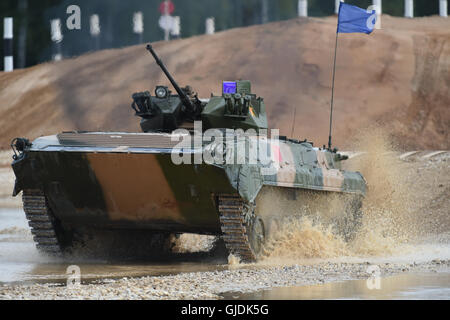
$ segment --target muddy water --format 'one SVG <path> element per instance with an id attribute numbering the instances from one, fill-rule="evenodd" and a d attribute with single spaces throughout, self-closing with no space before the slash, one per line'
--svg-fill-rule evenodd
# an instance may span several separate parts
<path id="1" fill-rule="evenodd" d="M 424 300 L 428 299 L 437 300 L 450 300 L 450 270 L 445 270 L 441 272 L 434 273 L 410 274 L 381 278 L 377 284 L 372 280 L 354 280 L 316 285 L 296 287 L 278 288 L 247 294 L 230 293 L 222 296 L 225 299 L 230 299 L 261 300 L 265 299 L 276 300 L 290 300 L 337 299 L 368 299 L 373 300 L 377 299 L 416 300 Z"/>
<path id="2" fill-rule="evenodd" d="M 192 272 L 218 270 L 226 269 L 225 260 L 215 259 L 194 254 L 178 255 L 168 262 L 133 261 L 126 263 L 114 261 L 72 258 L 74 261 L 58 259 L 42 255 L 37 251 L 27 224 L 24 212 L 19 209 L 0 209 L 0 283 L 43 282 L 61 282 L 67 279 L 66 270 L 69 265 L 78 265 L 81 270 L 83 282 L 107 278 L 116 278 L 136 276 L 159 275 L 175 274 L 185 272 Z"/>

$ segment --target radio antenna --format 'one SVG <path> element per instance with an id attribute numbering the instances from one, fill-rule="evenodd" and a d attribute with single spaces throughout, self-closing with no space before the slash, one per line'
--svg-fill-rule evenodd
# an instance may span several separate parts
<path id="1" fill-rule="evenodd" d="M 292 127 L 291 134 L 291 138 L 294 138 L 294 131 L 295 127 L 296 115 L 297 105 L 295 105 L 294 109 L 294 113 Z"/>

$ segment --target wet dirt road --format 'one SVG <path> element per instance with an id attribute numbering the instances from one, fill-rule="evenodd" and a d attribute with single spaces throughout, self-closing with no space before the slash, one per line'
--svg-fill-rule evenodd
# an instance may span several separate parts
<path id="1" fill-rule="evenodd" d="M 226 257 L 187 254 L 165 262 L 143 261 L 119 262 L 103 260 L 86 260 L 73 258 L 73 261 L 47 257 L 42 255 L 36 250 L 27 226 L 24 213 L 21 209 L 0 209 L 0 299 L 198 299 L 378 299 L 450 299 L 450 247 L 445 244 L 424 244 L 417 246 L 415 251 L 396 256 L 365 259 L 353 257 L 342 257 L 334 259 L 305 259 L 301 265 L 285 266 L 272 266 L 269 260 L 265 263 L 246 265 L 227 263 Z M 72 265 L 80 267 L 82 290 L 72 291 L 66 286 L 68 278 L 67 268 Z M 380 274 L 379 287 L 368 272 L 371 266 L 379 267 Z"/>
<path id="2" fill-rule="evenodd" d="M 67 268 L 71 265 L 77 265 L 81 269 L 83 282 L 89 282 L 93 280 L 128 277 L 148 276 L 171 275 L 183 272 L 196 272 L 222 270 L 227 268 L 226 257 L 217 257 L 213 258 L 198 254 L 177 255 L 168 261 L 130 261 L 126 262 L 120 261 L 111 261 L 98 259 L 74 257 L 67 259 L 56 258 L 43 255 L 36 250 L 24 213 L 21 209 L 0 209 L 0 283 L 12 283 L 57 282 L 64 283 L 67 278 Z"/>

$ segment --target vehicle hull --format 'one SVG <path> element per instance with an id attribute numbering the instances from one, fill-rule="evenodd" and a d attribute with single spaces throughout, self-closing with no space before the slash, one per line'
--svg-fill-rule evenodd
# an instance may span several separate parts
<path id="1" fill-rule="evenodd" d="M 190 134 L 178 136 L 156 133 L 131 134 L 125 133 L 64 133 L 57 136 L 42 137 L 37 139 L 16 158 L 12 165 L 16 176 L 15 195 L 26 191 L 24 207 L 37 235 L 49 233 L 43 229 L 50 227 L 38 223 L 41 214 L 47 215 L 46 221 L 51 222 L 59 235 L 65 235 L 67 230 L 102 229 L 147 230 L 152 232 L 214 234 L 223 236 L 231 252 L 237 252 L 249 261 L 257 259 L 250 242 L 259 248 L 258 237 L 249 238 L 254 232 L 250 226 L 262 230 L 283 210 L 283 206 L 294 201 L 297 208 L 315 197 L 296 191 L 307 190 L 323 194 L 336 193 L 349 195 L 348 199 L 362 199 L 366 190 L 366 182 L 360 173 L 341 170 L 339 166 L 340 156 L 328 150 L 313 148 L 311 143 L 286 140 L 261 139 L 253 136 L 228 135 L 223 150 L 223 161 L 207 161 L 206 152 L 216 150 L 219 145 L 215 142 L 202 142 L 198 145 L 188 139 Z M 280 190 L 282 202 L 273 211 L 263 214 L 265 193 L 260 190 L 275 190 Z M 257 149 L 261 152 L 253 156 L 246 151 Z M 60 244 L 60 239 L 45 239 L 45 241 Z M 245 157 L 239 161 L 239 150 L 244 150 Z M 39 210 L 34 208 L 34 201 L 40 205 Z"/>

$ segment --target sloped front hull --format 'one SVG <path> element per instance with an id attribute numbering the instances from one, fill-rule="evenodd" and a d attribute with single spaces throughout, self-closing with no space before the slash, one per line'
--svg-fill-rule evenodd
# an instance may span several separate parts
<path id="1" fill-rule="evenodd" d="M 215 199 L 215 194 L 236 192 L 231 186 L 224 171 L 217 167 L 206 165 L 174 165 L 170 153 L 116 153 L 32 151 L 26 154 L 26 158 L 22 161 L 21 168 L 16 168 L 16 176 L 20 177 L 22 172 L 29 172 L 28 176 L 21 181 L 21 189 L 43 189 L 50 206 L 56 217 L 65 224 L 109 228 L 132 228 L 158 230 L 174 232 L 221 233 Z"/>

